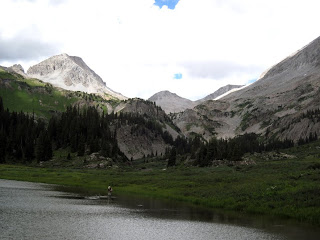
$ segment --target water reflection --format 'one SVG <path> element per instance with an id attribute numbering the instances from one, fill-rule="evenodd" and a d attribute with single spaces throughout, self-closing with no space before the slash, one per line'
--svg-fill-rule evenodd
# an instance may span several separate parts
<path id="1" fill-rule="evenodd" d="M 294 227 L 295 231 L 292 235 L 292 229 L 286 225 L 275 227 L 273 223 L 269 224 L 257 218 L 255 222 L 249 218 L 241 218 L 221 213 L 215 213 L 204 209 L 196 208 L 172 202 L 166 202 L 129 196 L 123 196 L 119 195 L 113 200 L 94 198 L 87 198 L 93 195 L 83 192 L 63 192 L 50 185 L 0 180 L 0 219 L 1 239 L 135 239 L 184 239 L 307 239 L 318 239 L 320 232 L 316 229 Z"/>

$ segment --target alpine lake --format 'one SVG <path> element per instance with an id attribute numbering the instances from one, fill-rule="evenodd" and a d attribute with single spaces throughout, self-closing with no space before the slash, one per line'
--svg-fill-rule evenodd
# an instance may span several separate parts
<path id="1" fill-rule="evenodd" d="M 0 179 L 0 219 L 1 239 L 124 239 L 151 239 L 155 240 L 170 239 L 244 239 L 248 240 L 265 239 L 319 239 L 320 229 L 312 226 L 294 223 L 287 220 L 246 215 L 229 213 L 211 210 L 180 203 L 126 195 L 113 194 L 112 198 L 96 195 L 90 196 L 78 189 L 54 185 Z"/>

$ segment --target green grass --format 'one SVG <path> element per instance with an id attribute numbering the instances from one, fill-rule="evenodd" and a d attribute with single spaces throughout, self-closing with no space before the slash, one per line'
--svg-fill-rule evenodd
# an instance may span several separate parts
<path id="1" fill-rule="evenodd" d="M 65 111 L 67 106 L 72 104 L 77 100 L 74 96 L 70 98 L 61 92 L 55 90 L 51 93 L 46 93 L 43 89 L 39 89 L 39 91 L 27 91 L 22 84 L 22 86 L 17 82 L 10 82 L 11 88 L 0 88 L 0 95 L 3 99 L 4 107 L 10 109 L 10 111 L 21 111 L 30 113 L 34 112 L 38 116 L 47 118 L 51 116 L 50 111 Z M 34 86 L 37 84 L 33 81 Z"/>
<path id="2" fill-rule="evenodd" d="M 264 160 L 263 156 L 251 154 L 250 158 L 255 160 L 255 165 L 231 167 L 224 166 L 204 168 L 180 166 L 164 170 L 166 163 L 162 160 L 155 160 L 145 163 L 141 160 L 134 162 L 133 167 L 125 167 L 105 169 L 97 169 L 45 168 L 10 165 L 0 165 L 0 178 L 49 183 L 80 187 L 94 192 L 104 193 L 108 184 L 114 185 L 115 192 L 147 196 L 186 202 L 206 207 L 257 214 L 261 214 L 293 219 L 311 224 L 320 225 L 320 141 L 311 144 L 286 150 L 285 153 L 296 155 L 295 159 L 269 160 Z"/>
<path id="3" fill-rule="evenodd" d="M 37 117 L 49 119 L 54 112 L 61 112 L 66 111 L 67 106 L 73 105 L 78 101 L 82 101 L 86 98 L 90 98 L 92 103 L 94 100 L 94 105 L 98 105 L 103 111 L 108 112 L 107 103 L 111 104 L 115 104 L 117 101 L 113 99 L 109 101 L 104 99 L 97 95 L 63 90 L 56 88 L 49 84 L 37 79 L 26 79 L 17 74 L 11 74 L 0 68 L 0 95 L 3 99 L 4 107 L 9 109 L 11 111 L 30 113 L 34 112 Z"/>

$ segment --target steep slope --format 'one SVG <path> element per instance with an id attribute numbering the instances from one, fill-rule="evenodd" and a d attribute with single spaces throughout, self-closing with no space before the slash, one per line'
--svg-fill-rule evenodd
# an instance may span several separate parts
<path id="1" fill-rule="evenodd" d="M 191 110 L 174 116 L 174 121 L 186 135 L 195 134 L 199 134 L 203 136 L 207 139 L 211 137 L 215 134 L 219 137 L 230 137 L 247 132 L 254 132 L 270 138 L 288 138 L 296 141 L 300 138 L 305 138 L 314 133 L 320 134 L 320 117 L 315 110 L 319 108 L 320 104 L 320 38 L 317 38 L 305 47 L 282 61 L 271 68 L 257 81 L 251 85 L 240 90 L 229 94 L 218 101 L 207 101 L 197 106 Z"/>
<path id="2" fill-rule="evenodd" d="M 188 99 L 184 98 L 181 97 L 176 94 L 169 91 L 162 91 L 155 94 L 148 99 L 149 101 L 154 102 L 164 110 L 167 114 L 170 113 L 180 112 L 185 110 L 185 109 L 194 107 L 196 104 L 192 101 Z"/>
<path id="3" fill-rule="evenodd" d="M 228 84 L 228 85 L 222 87 L 217 90 L 213 93 L 203 98 L 196 101 L 196 105 L 200 104 L 201 103 L 209 100 L 213 100 L 230 91 L 231 90 L 240 88 L 244 86 L 245 85 L 232 85 Z"/>
<path id="4" fill-rule="evenodd" d="M 67 90 L 77 91 L 81 91 L 89 93 L 98 93 L 102 96 L 112 98 L 116 98 L 122 100 L 127 98 L 107 87 L 104 81 L 94 71 L 90 69 L 80 57 L 73 56 L 69 56 L 66 54 L 62 54 L 60 55 L 54 56 L 35 65 L 29 68 L 27 72 L 28 76 L 31 77 L 36 78 Z"/>
<path id="5" fill-rule="evenodd" d="M 136 98 L 123 101 L 115 108 L 115 112 L 121 117 L 123 115 L 128 114 L 132 116 L 143 116 L 144 120 L 141 122 L 131 123 L 124 122 L 117 130 L 117 139 L 120 150 L 126 155 L 128 159 L 136 159 L 153 154 L 156 155 L 163 155 L 174 139 L 179 135 L 181 135 L 180 131 L 172 122 L 162 109 L 150 101 L 146 101 Z"/>

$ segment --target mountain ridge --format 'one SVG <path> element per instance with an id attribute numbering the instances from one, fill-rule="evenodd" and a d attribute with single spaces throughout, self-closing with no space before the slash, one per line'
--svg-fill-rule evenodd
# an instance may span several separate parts
<path id="1" fill-rule="evenodd" d="M 259 80 L 244 88 L 229 94 L 216 101 L 208 101 L 196 106 L 191 112 L 189 111 L 174 116 L 174 122 L 182 131 L 185 135 L 190 136 L 195 134 L 199 134 L 208 140 L 213 136 L 227 138 L 233 137 L 237 135 L 252 132 L 268 138 L 290 139 L 297 142 L 301 138 L 305 139 L 311 134 L 320 134 L 320 120 L 316 114 L 320 104 L 320 37 L 319 37 L 282 61 L 276 64 L 265 72 Z"/>
<path id="2" fill-rule="evenodd" d="M 151 96 L 148 100 L 154 102 L 164 110 L 167 114 L 172 113 L 176 113 L 184 111 L 187 109 L 191 109 L 198 105 L 199 104 L 208 100 L 212 100 L 230 91 L 230 90 L 239 88 L 245 86 L 243 85 L 231 85 L 229 84 L 220 88 L 214 92 L 201 99 L 194 101 L 191 100 L 180 96 L 167 90 L 162 91 L 158 92 Z"/>

